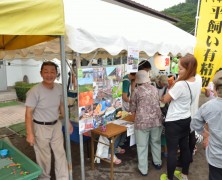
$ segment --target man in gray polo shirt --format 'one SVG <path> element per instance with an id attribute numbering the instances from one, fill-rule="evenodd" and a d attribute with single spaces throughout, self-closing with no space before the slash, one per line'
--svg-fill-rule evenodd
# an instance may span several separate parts
<path id="1" fill-rule="evenodd" d="M 51 148 L 53 152 L 55 159 L 55 169 L 56 179 L 61 180 L 65 180 L 69 179 L 68 166 L 65 152 L 64 147 L 62 128 L 62 124 L 59 120 L 59 115 L 64 115 L 63 99 L 62 94 L 62 88 L 60 84 L 54 83 L 57 76 L 57 65 L 54 63 L 49 61 L 42 64 L 40 73 L 43 79 L 43 81 L 32 88 L 27 94 L 26 103 L 25 102 L 26 108 L 25 120 L 26 124 L 27 142 L 34 147 L 37 162 L 43 171 L 39 178 L 41 180 L 50 180 L 51 162 Z M 72 134 L 73 128 L 70 122 L 70 132 Z"/>
<path id="2" fill-rule="evenodd" d="M 191 122 L 191 129 L 192 129 L 196 130 L 200 135 L 202 133 L 204 137 L 204 145 L 206 148 L 206 157 L 209 164 L 209 180 L 217 180 L 222 179 L 222 109 L 221 111 L 222 103 L 222 71 L 220 71 L 215 74 L 213 81 L 215 90 L 217 93 L 218 97 L 215 98 L 202 105 L 195 116 L 194 117 Z M 209 132 L 208 131 L 204 129 L 204 126 L 207 122 L 208 126 Z"/>

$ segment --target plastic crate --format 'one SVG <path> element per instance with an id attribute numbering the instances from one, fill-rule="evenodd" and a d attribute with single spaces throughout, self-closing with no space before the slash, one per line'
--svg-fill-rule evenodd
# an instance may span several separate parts
<path id="1" fill-rule="evenodd" d="M 25 155 L 12 145 L 7 142 L 4 140 L 0 140 L 0 149 L 8 149 L 8 153 L 7 157 L 12 158 L 13 162 L 17 164 L 17 163 L 20 164 L 20 167 L 16 166 L 8 167 L 7 166 L 3 168 L 0 169 L 0 179 L 3 180 L 30 180 L 37 179 L 37 178 L 42 172 L 41 168 L 35 163 L 31 160 Z M 28 174 L 24 175 L 20 174 L 21 171 L 28 172 L 29 172 Z"/>
<path id="2" fill-rule="evenodd" d="M 70 134 L 70 139 L 71 141 L 79 144 L 80 143 L 79 128 L 78 124 L 74 122 L 71 122 L 73 126 L 73 132 L 74 133 Z M 90 139 L 90 137 L 86 136 L 83 135 L 83 142 L 84 142 Z M 64 125 L 62 129 L 63 131 L 64 132 L 65 132 L 64 127 Z"/>

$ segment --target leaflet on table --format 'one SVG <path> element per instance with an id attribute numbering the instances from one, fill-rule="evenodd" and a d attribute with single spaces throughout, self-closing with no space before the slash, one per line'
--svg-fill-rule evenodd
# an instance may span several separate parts
<path id="1" fill-rule="evenodd" d="M 112 121 L 111 123 L 112 123 L 123 126 L 127 127 L 127 137 L 132 135 L 133 133 L 134 135 L 134 123 L 132 122 L 119 119 L 119 120 Z"/>
<path id="2" fill-rule="evenodd" d="M 127 137 L 133 135 L 134 133 L 134 124 L 130 124 L 132 125 L 127 126 Z"/>
<path id="3" fill-rule="evenodd" d="M 117 119 L 119 120 L 115 120 L 111 122 L 118 125 L 122 125 L 128 127 L 132 125 L 133 123 L 134 122 L 130 122 L 125 120 Z"/>

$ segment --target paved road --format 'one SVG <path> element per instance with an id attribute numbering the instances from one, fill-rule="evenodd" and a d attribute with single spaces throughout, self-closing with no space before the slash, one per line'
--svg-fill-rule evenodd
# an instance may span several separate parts
<path id="1" fill-rule="evenodd" d="M 14 124 L 20 123 L 25 121 L 25 107 L 23 103 L 20 104 L 15 106 L 1 107 L 0 110 L 0 128 L 3 127 L 7 127 Z"/>

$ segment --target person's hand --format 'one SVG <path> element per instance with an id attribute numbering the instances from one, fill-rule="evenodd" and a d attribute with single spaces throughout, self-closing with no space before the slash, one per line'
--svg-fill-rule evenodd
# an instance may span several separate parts
<path id="1" fill-rule="evenodd" d="M 162 102 L 164 101 L 164 97 L 162 97 L 158 100 Z"/>
<path id="2" fill-rule="evenodd" d="M 73 128 L 72 124 L 73 123 L 69 122 L 69 130 L 70 134 L 72 134 L 74 129 Z"/>
<path id="3" fill-rule="evenodd" d="M 29 134 L 27 134 L 26 141 L 31 145 L 29 146 L 33 146 L 35 143 L 35 138 L 33 134 L 31 133 Z"/>
<path id="4" fill-rule="evenodd" d="M 203 137 L 200 133 L 199 135 L 195 130 L 195 133 L 196 143 L 200 143 L 203 142 Z"/>
<path id="5" fill-rule="evenodd" d="M 204 89 L 205 91 L 205 96 L 207 97 L 211 96 L 210 95 L 211 90 L 210 89 L 205 87 Z"/>

